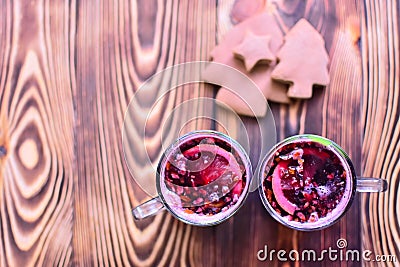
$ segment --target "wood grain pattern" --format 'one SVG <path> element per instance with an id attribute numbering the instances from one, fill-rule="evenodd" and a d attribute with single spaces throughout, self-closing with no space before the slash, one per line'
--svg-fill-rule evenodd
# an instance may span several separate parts
<path id="1" fill-rule="evenodd" d="M 77 78 L 79 94 L 77 108 L 78 119 L 77 138 L 78 146 L 77 159 L 79 163 L 78 176 L 79 193 L 76 197 L 77 210 L 81 212 L 76 219 L 74 249 L 81 254 L 74 259 L 86 265 L 93 263 L 99 264 L 106 263 L 129 266 L 175 265 L 189 261 L 186 257 L 191 228 L 179 223 L 166 214 L 161 214 L 152 220 L 134 224 L 130 210 L 132 206 L 141 202 L 147 197 L 133 181 L 124 163 L 121 146 L 121 133 L 114 129 L 121 129 L 125 110 L 133 94 L 150 75 L 168 66 L 197 59 L 207 59 L 208 53 L 199 47 L 210 47 L 209 41 L 214 42 L 214 34 L 199 24 L 203 18 L 212 15 L 215 3 L 176 2 L 146 1 L 131 2 L 127 1 L 113 5 L 109 3 L 99 4 L 97 12 L 93 12 L 93 6 L 88 3 L 80 3 L 80 8 L 83 17 L 97 16 L 92 20 L 103 22 L 99 24 L 100 32 L 115 33 L 108 35 L 101 35 L 91 30 L 91 24 L 83 22 L 78 28 L 77 39 L 82 40 L 82 36 L 108 45 L 104 46 L 82 44 L 78 49 L 78 73 L 92 70 L 85 65 L 90 59 L 99 64 L 92 72 Z M 191 85 L 187 85 L 163 98 L 166 111 L 151 118 L 151 122 L 146 130 L 149 136 L 146 137 L 147 150 L 152 161 L 157 162 L 161 154 L 160 144 L 161 125 L 167 118 L 168 114 L 174 106 L 186 99 L 212 94 L 212 90 L 207 90 Z M 156 87 L 149 92 L 149 98 L 158 98 L 158 88 Z M 88 110 L 83 103 L 93 103 Z M 203 107 L 191 107 L 198 110 Z M 141 138 L 135 142 L 144 142 Z M 188 23 L 183 24 L 178 18 Z M 210 35 L 210 41 L 205 37 Z M 189 44 L 186 40 L 193 40 Z"/>
<path id="2" fill-rule="evenodd" d="M 56 262 L 69 263 L 72 255 L 73 201 L 73 144 L 73 97 L 70 85 L 71 73 L 69 58 L 69 36 L 58 29 L 67 27 L 68 9 L 56 2 L 50 11 L 48 2 L 39 2 L 32 6 L 28 3 L 2 1 L 1 56 L 2 60 L 1 77 L 1 141 L 6 151 L 1 159 L 1 218 L 0 222 L 2 235 L 0 249 L 1 266 L 19 266 L 48 265 Z"/>
<path id="3" fill-rule="evenodd" d="M 337 239 L 346 238 L 350 249 L 369 249 L 375 254 L 393 254 L 400 258 L 399 211 L 399 104 L 399 0 L 327 1 L 256 1 L 246 10 L 242 10 L 248 0 L 163 1 L 159 0 L 118 1 L 0 0 L 0 266 L 93 266 L 271 266 L 360 266 L 361 262 L 300 262 L 290 263 L 257 261 L 256 252 L 267 244 L 270 249 L 313 249 L 320 251 L 330 246 L 336 248 Z M 347 214 L 340 222 L 325 230 L 311 233 L 296 232 L 279 225 L 265 211 L 256 192 L 251 194 L 237 215 L 221 225 L 205 228 L 187 226 L 164 212 L 148 220 L 135 222 L 130 209 L 149 198 L 134 181 L 124 161 L 121 131 L 126 109 L 132 96 L 151 75 L 175 64 L 197 60 L 208 60 L 210 51 L 236 23 L 262 9 L 272 11 L 284 34 L 302 17 L 307 18 L 324 37 L 330 58 L 330 85 L 327 89 L 316 88 L 312 100 L 295 101 L 289 105 L 271 105 L 276 121 L 279 139 L 298 133 L 315 133 L 333 139 L 349 153 L 359 175 L 384 177 L 388 180 L 390 189 L 386 194 L 358 196 Z M 215 87 L 202 84 L 187 84 L 166 95 L 161 102 L 161 111 L 152 115 L 146 129 L 146 150 L 152 162 L 156 163 L 161 154 L 161 128 L 174 108 L 185 100 L 215 96 Z M 250 156 L 253 162 L 258 159 L 259 140 L 255 119 L 243 118 L 251 139 Z M 208 120 L 199 119 L 187 124 L 185 129 L 211 128 L 216 126 Z M 172 118 L 171 132 L 176 130 L 187 118 L 183 113 Z M 143 108 L 160 95 L 155 86 L 141 104 Z M 138 137 L 139 130 L 132 121 L 132 137 L 135 142 L 144 142 Z M 208 107 L 200 102 L 192 107 L 199 114 Z M 362 263 L 373 266 L 377 263 Z"/>
<path id="4" fill-rule="evenodd" d="M 383 195 L 372 194 L 363 196 L 361 200 L 362 208 L 362 220 L 370 222 L 363 225 L 362 229 L 363 237 L 363 248 L 368 249 L 382 255 L 395 255 L 399 258 L 400 245 L 399 214 L 399 146 L 399 85 L 400 81 L 399 54 L 399 2 L 393 1 L 382 2 L 366 1 L 364 13 L 365 20 L 361 28 L 364 38 L 362 43 L 364 63 L 363 68 L 364 77 L 363 82 L 363 102 L 369 104 L 364 106 L 362 116 L 365 140 L 362 147 L 363 161 L 363 175 L 381 177 L 386 178 L 389 184 L 389 191 Z M 375 266 L 374 262 L 369 264 L 371 266 Z"/>

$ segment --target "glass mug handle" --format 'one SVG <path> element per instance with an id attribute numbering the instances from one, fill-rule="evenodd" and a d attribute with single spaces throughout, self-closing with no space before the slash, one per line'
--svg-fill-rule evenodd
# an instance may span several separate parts
<path id="1" fill-rule="evenodd" d="M 155 198 L 149 200 L 143 203 L 136 207 L 132 210 L 133 215 L 136 220 L 140 220 L 148 217 L 156 215 L 159 211 L 163 210 L 165 207 L 160 198 L 159 197 L 155 197 Z"/>
<path id="2" fill-rule="evenodd" d="M 368 177 L 357 177 L 357 181 L 356 190 L 358 192 L 384 192 L 386 191 L 388 187 L 388 183 L 385 179 Z"/>

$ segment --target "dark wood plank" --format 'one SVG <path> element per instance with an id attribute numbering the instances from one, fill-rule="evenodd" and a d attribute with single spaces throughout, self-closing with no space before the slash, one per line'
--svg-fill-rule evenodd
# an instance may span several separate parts
<path id="1" fill-rule="evenodd" d="M 91 2 L 80 2 L 78 8 L 82 18 L 77 25 L 77 74 L 77 137 L 77 183 L 75 208 L 78 213 L 74 230 L 74 240 L 75 262 L 87 264 L 108 262 L 120 265 L 148 266 L 157 265 L 176 265 L 190 262 L 188 248 L 192 229 L 164 213 L 144 222 L 134 222 L 130 211 L 131 207 L 149 198 L 134 181 L 125 165 L 121 143 L 121 131 L 125 111 L 131 98 L 145 80 L 158 71 L 175 64 L 208 58 L 208 51 L 200 48 L 211 47 L 215 39 L 215 34 L 210 27 L 202 27 L 202 19 L 206 16 L 215 17 L 215 2 L 211 1 L 202 3 L 190 2 L 121 1 L 117 3 L 101 2 L 94 9 Z M 152 116 L 146 129 L 146 150 L 155 165 L 162 153 L 160 139 L 161 127 L 174 107 L 186 99 L 213 95 L 212 86 L 186 85 L 167 95 L 162 101 L 166 104 L 163 112 Z M 151 97 L 157 98 L 159 89 L 156 87 L 148 92 L 149 99 L 143 102 L 142 109 L 151 108 L 145 103 L 152 102 Z M 197 127 L 204 123 L 210 127 L 210 122 L 198 121 Z M 98 25 L 99 31 L 92 31 L 92 24 Z M 185 121 L 183 114 L 175 119 Z M 201 106 L 190 107 L 200 112 Z M 140 138 L 134 142 L 144 142 Z M 187 126 L 194 128 L 196 124 Z"/>
<path id="2" fill-rule="evenodd" d="M 345 238 L 350 249 L 368 249 L 376 254 L 400 256 L 398 204 L 399 114 L 399 1 L 332 1 L 261 1 L 240 0 L 168 1 L 143 0 L 95 1 L 0 1 L 0 266 L 66 265 L 159 266 L 329 266 L 360 266 L 359 262 L 349 263 L 336 261 L 283 263 L 277 260 L 258 262 L 256 253 L 266 245 L 271 249 L 299 250 L 336 248 L 336 240 Z M 279 139 L 298 133 L 316 133 L 332 139 L 349 152 L 359 175 L 385 177 L 391 188 L 386 194 L 365 194 L 358 196 L 345 217 L 340 222 L 325 230 L 309 233 L 297 232 L 281 226 L 270 217 L 262 205 L 257 192 L 252 193 L 238 214 L 221 225 L 205 228 L 187 226 L 165 212 L 145 221 L 135 222 L 131 215 L 131 208 L 149 198 L 132 177 L 124 160 L 121 131 L 125 112 L 133 95 L 149 77 L 168 66 L 195 60 L 208 60 L 210 51 L 236 23 L 261 10 L 272 11 L 283 32 L 287 32 L 299 18 L 306 17 L 324 37 L 330 57 L 330 85 L 325 89 L 316 88 L 312 99 L 284 105 L 270 104 L 276 120 Z M 209 85 L 192 84 L 182 86 L 164 97 L 162 111 L 152 116 L 146 130 L 146 151 L 154 164 L 162 153 L 160 137 L 163 124 L 176 106 L 188 99 L 215 96 L 215 88 Z M 258 161 L 260 140 L 256 120 L 244 117 L 244 123 L 251 139 L 250 156 L 253 162 Z M 184 130 L 216 127 L 210 120 L 199 119 L 186 125 Z M 189 116 L 184 112 L 173 117 L 172 132 L 178 129 Z M 199 102 L 191 107 L 198 115 L 210 107 Z M 160 90 L 156 87 L 149 92 L 149 99 L 157 97 Z M 143 101 L 143 108 L 149 108 L 150 101 Z M 143 142 L 143 138 L 136 138 L 135 142 Z"/>

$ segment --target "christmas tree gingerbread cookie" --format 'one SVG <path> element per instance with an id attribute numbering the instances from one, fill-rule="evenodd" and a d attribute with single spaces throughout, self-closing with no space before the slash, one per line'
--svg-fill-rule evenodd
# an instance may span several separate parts
<path id="1" fill-rule="evenodd" d="M 288 96 L 291 98 L 300 98 L 304 99 L 312 97 L 312 91 L 313 85 L 317 85 L 326 86 L 329 82 L 329 76 L 328 69 L 329 57 L 326 51 L 324 40 L 318 31 L 305 19 L 300 19 L 285 36 L 285 42 L 277 54 L 279 62 L 274 69 L 271 75 L 272 78 L 278 81 L 289 84 Z"/>

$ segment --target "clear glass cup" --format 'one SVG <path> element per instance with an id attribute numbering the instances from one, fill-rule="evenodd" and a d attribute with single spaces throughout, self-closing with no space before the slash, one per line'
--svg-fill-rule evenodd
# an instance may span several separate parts
<path id="1" fill-rule="evenodd" d="M 238 142 L 223 133 L 209 130 L 202 130 L 188 133 L 178 139 L 165 150 L 158 164 L 156 175 L 156 184 L 158 196 L 136 207 L 132 211 L 135 219 L 139 220 L 152 216 L 165 209 L 179 220 L 188 224 L 199 226 L 209 226 L 219 224 L 234 215 L 242 205 L 248 195 L 250 182 L 252 178 L 252 171 L 251 164 L 246 152 Z"/>
<path id="2" fill-rule="evenodd" d="M 342 148 L 332 141 L 320 136 L 308 134 L 303 134 L 290 137 L 282 141 L 272 148 L 265 157 L 259 175 L 259 194 L 266 209 L 274 219 L 286 226 L 293 229 L 305 231 L 319 230 L 328 227 L 338 221 L 350 207 L 356 192 L 383 192 L 387 190 L 387 184 L 386 180 L 378 178 L 357 177 L 352 163 L 349 157 Z"/>

